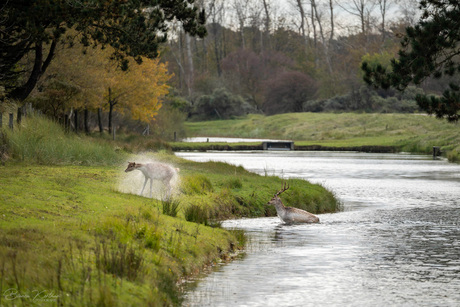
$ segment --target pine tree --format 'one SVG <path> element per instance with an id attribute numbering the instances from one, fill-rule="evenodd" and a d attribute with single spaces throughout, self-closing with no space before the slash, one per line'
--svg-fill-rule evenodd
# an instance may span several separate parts
<path id="1" fill-rule="evenodd" d="M 426 0 L 419 2 L 422 13 L 421 19 L 415 26 L 406 28 L 406 34 L 401 43 L 401 48 L 398 53 L 398 58 L 392 60 L 391 65 L 388 69 L 380 65 L 371 65 L 367 62 L 363 62 L 362 66 L 365 82 L 386 89 L 390 87 L 394 87 L 399 90 L 404 90 L 410 83 L 419 84 L 429 77 L 439 78 L 443 76 L 453 76 L 460 73 L 460 61 L 459 57 L 460 51 L 459 43 L 460 39 L 460 2 L 456 0 Z M 429 114 L 434 114 L 439 118 L 444 118 L 450 121 L 458 121 L 460 114 L 460 84 L 450 83 L 449 88 L 444 91 L 443 95 L 439 97 L 431 95 L 417 95 L 416 100 L 418 105 Z"/>

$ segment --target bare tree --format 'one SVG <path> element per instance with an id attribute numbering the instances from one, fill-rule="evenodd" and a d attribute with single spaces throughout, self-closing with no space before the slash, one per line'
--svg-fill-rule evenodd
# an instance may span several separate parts
<path id="1" fill-rule="evenodd" d="M 329 0 L 330 19 L 330 23 L 331 27 L 329 39 L 330 43 L 331 43 L 334 37 L 335 24 L 334 19 L 334 9 L 333 0 Z"/>
<path id="2" fill-rule="evenodd" d="M 223 46 L 224 42 L 224 38 L 222 26 L 223 22 L 225 9 L 223 1 L 215 0 L 210 0 L 207 7 L 208 19 L 208 23 L 210 20 L 210 32 L 213 40 L 215 61 L 218 78 L 222 75 L 221 61 L 222 61 L 224 54 Z"/>
<path id="3" fill-rule="evenodd" d="M 233 0 L 232 4 L 235 11 L 238 22 L 239 32 L 240 30 L 241 43 L 242 49 L 246 49 L 246 43 L 245 39 L 244 30 L 246 24 L 246 20 L 248 17 L 248 1 L 246 0 Z"/>
<path id="4" fill-rule="evenodd" d="M 194 65 L 191 40 L 191 36 L 189 34 L 185 33 L 186 50 L 187 54 L 188 74 L 187 79 L 188 89 L 188 93 L 190 97 L 192 93 L 192 91 L 195 71 L 194 73 Z"/>
<path id="5" fill-rule="evenodd" d="M 368 33 L 371 15 L 375 7 L 375 3 L 374 0 L 352 0 L 346 4 L 340 4 L 337 2 L 339 6 L 347 12 L 359 18 L 360 24 L 360 29 L 362 34 L 365 35 Z"/>
<path id="6" fill-rule="evenodd" d="M 263 6 L 265 15 L 264 24 L 264 34 L 266 38 L 268 47 L 269 50 L 271 48 L 270 37 L 270 26 L 271 22 L 269 10 L 269 4 L 267 0 L 262 0 L 263 2 Z M 263 39 L 261 42 L 262 44 L 261 49 L 263 49 Z"/>
<path id="7" fill-rule="evenodd" d="M 382 37 L 382 41 L 384 41 L 386 37 L 386 24 L 387 20 L 386 19 L 388 11 L 391 7 L 393 5 L 399 1 L 397 0 L 377 0 L 377 1 L 379 8 L 381 20 L 381 25 L 380 29 Z"/>
<path id="8" fill-rule="evenodd" d="M 300 14 L 300 26 L 299 26 L 301 34 L 306 44 L 307 45 L 309 33 L 307 33 L 306 29 L 306 25 L 307 17 L 304 9 L 304 5 L 302 2 L 302 0 L 295 0 L 295 3 L 292 3 L 292 4 Z"/>
<path id="9" fill-rule="evenodd" d="M 314 0 L 312 0 L 310 1 L 311 5 L 311 13 L 310 15 L 312 28 L 313 30 L 313 34 L 315 53 L 317 50 L 317 35 L 315 17 L 315 11 L 316 5 Z M 316 61 L 315 62 L 316 64 Z"/>
<path id="10" fill-rule="evenodd" d="M 401 14 L 402 12 L 403 18 L 402 16 L 403 22 L 407 25 L 414 25 L 419 18 L 420 12 L 418 8 L 418 1 L 416 0 L 402 0 L 399 5 L 400 9 Z"/>
<path id="11" fill-rule="evenodd" d="M 327 67 L 330 74 L 332 73 L 332 69 L 329 52 L 329 48 L 330 40 L 326 40 L 322 22 L 322 14 L 318 12 L 318 6 L 316 0 L 311 0 L 312 14 L 314 17 L 314 21 L 318 24 L 322 47 L 324 51 L 324 55 Z M 318 50 L 317 46 L 316 49 Z"/>

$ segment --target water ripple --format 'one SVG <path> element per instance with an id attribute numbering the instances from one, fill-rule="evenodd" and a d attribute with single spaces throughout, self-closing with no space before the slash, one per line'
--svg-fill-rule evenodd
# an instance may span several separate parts
<path id="1" fill-rule="evenodd" d="M 249 237 L 247 249 L 244 256 L 228 265 L 220 266 L 186 293 L 185 306 L 411 306 L 459 306 L 460 299 L 460 166 L 440 161 L 429 160 L 422 156 L 394 155 L 337 154 L 287 153 L 260 153 L 224 154 L 192 154 L 200 159 L 229 160 L 246 167 L 267 171 L 267 166 L 276 165 L 280 168 L 274 170 L 275 174 L 287 177 L 300 177 L 323 183 L 335 192 L 345 205 L 345 212 L 319 215 L 321 223 L 305 225 L 284 225 L 276 218 L 243 219 L 224 222 L 223 227 L 244 229 Z M 256 164 L 264 160 L 265 168 Z"/>

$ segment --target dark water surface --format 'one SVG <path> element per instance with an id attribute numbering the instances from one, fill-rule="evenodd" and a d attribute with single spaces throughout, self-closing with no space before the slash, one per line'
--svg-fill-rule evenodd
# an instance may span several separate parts
<path id="1" fill-rule="evenodd" d="M 243 257 L 229 264 L 220 266 L 192 286 L 186 294 L 185 306 L 460 306 L 460 165 L 416 155 L 313 152 L 218 152 L 214 153 L 177 153 L 178 156 L 197 161 L 225 161 L 261 174 L 276 175 L 286 178 L 303 178 L 331 189 L 344 204 L 344 212 L 319 215 L 321 224 L 285 226 L 278 218 L 247 219 L 226 221 L 223 227 L 244 229 L 249 237 L 249 244 Z"/>

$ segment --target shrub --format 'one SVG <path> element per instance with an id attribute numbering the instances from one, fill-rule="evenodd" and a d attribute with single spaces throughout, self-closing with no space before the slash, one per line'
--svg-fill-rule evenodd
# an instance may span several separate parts
<path id="1" fill-rule="evenodd" d="M 228 119 L 232 117 L 244 115 L 254 110 L 241 96 L 231 94 L 224 88 L 218 88 L 210 95 L 204 95 L 198 98 L 194 111 L 195 115 L 200 119 Z"/>
<path id="2" fill-rule="evenodd" d="M 291 112 L 303 112 L 303 103 L 315 96 L 317 89 L 316 82 L 308 75 L 298 72 L 283 72 L 267 82 L 267 89 L 263 106 L 264 112 L 268 115 Z"/>
<path id="3" fill-rule="evenodd" d="M 186 208 L 184 214 L 187 221 L 193 222 L 201 224 L 208 225 L 209 223 L 208 218 L 209 220 L 208 211 L 208 210 L 198 205 L 192 204 Z"/>
<path id="4" fill-rule="evenodd" d="M 231 189 L 241 189 L 243 185 L 241 179 L 239 178 L 230 178 L 224 182 L 224 187 Z"/>
<path id="5" fill-rule="evenodd" d="M 415 101 L 415 95 L 423 91 L 423 90 L 413 87 L 408 88 L 405 92 L 401 92 L 390 90 L 375 90 L 367 86 L 361 86 L 361 87 L 341 96 L 337 96 L 324 100 L 312 100 L 303 102 L 302 109 L 306 112 L 310 112 L 359 111 L 371 112 L 390 113 L 412 113 L 420 110 Z"/>
<path id="6" fill-rule="evenodd" d="M 161 201 L 162 205 L 162 210 L 163 214 L 168 215 L 174 217 L 176 217 L 179 210 L 180 202 L 179 200 L 170 198 L 169 199 L 163 200 Z"/>
<path id="7" fill-rule="evenodd" d="M 189 195 L 194 194 L 204 194 L 213 191 L 213 187 L 211 182 L 206 176 L 202 175 L 195 175 L 191 176 L 188 176 L 181 179 L 182 184 L 181 185 L 182 192 Z"/>

